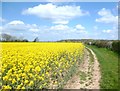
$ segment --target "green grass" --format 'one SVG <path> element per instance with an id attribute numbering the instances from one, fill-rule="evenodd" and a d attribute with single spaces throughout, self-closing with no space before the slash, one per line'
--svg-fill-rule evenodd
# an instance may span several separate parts
<path id="1" fill-rule="evenodd" d="M 88 48 L 87 50 L 90 54 L 89 53 L 90 58 L 89 61 L 91 65 L 94 61 L 94 58 L 90 50 Z"/>
<path id="2" fill-rule="evenodd" d="M 119 85 L 118 87 L 118 56 L 119 58 L 118 54 L 114 53 L 114 52 L 109 50 L 105 48 L 99 48 L 95 46 L 86 46 L 92 49 L 95 53 L 97 57 L 100 64 L 101 72 L 102 77 L 101 78 L 100 85 L 101 89 L 118 89 Z"/>
<path id="3" fill-rule="evenodd" d="M 86 80 L 87 74 L 85 72 L 81 72 L 79 73 L 80 79 L 80 80 L 84 80 L 82 81 Z"/>

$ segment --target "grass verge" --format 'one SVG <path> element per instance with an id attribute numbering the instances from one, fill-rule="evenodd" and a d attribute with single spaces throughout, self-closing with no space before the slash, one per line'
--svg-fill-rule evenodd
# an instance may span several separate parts
<path id="1" fill-rule="evenodd" d="M 118 87 L 118 56 L 119 58 L 118 54 L 114 53 L 114 52 L 109 50 L 105 48 L 99 48 L 95 46 L 86 46 L 92 49 L 95 53 L 97 57 L 100 64 L 101 72 L 102 77 L 101 78 L 100 85 L 101 89 L 118 89 L 119 85 Z"/>

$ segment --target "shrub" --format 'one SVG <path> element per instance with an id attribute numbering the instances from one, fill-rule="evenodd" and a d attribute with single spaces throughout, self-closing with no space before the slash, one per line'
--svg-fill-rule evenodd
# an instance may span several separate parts
<path id="1" fill-rule="evenodd" d="M 120 41 L 114 41 L 112 44 L 112 50 L 120 54 Z"/>

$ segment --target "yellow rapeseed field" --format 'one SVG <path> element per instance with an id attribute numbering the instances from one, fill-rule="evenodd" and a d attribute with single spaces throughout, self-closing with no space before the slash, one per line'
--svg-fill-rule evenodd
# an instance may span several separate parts
<path id="1" fill-rule="evenodd" d="M 2 80 L 2 88 L 5 89 L 33 89 L 52 88 L 57 87 L 65 82 L 65 78 L 70 71 L 71 67 L 72 67 L 79 61 L 81 61 L 82 56 L 84 52 L 84 45 L 81 43 L 0 43 L 0 45 L 2 45 L 1 55 L 2 57 L 2 69 L 0 69 L 2 77 L 1 82 Z"/>

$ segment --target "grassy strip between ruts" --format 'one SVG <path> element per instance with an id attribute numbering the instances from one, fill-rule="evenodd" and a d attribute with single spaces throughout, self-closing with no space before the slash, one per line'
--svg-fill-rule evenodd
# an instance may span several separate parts
<path id="1" fill-rule="evenodd" d="M 97 57 L 100 64 L 101 72 L 102 77 L 101 78 L 100 85 L 101 89 L 118 89 L 119 85 L 118 87 L 118 59 L 119 55 L 115 53 L 114 52 L 109 50 L 105 48 L 99 48 L 95 46 L 86 46 L 92 49 L 95 53 Z"/>

